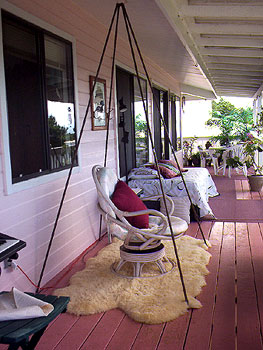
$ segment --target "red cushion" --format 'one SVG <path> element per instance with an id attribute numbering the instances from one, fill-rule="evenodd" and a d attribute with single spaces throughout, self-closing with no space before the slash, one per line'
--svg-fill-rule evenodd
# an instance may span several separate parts
<path id="1" fill-rule="evenodd" d="M 114 192 L 112 196 L 112 201 L 116 207 L 120 210 L 130 212 L 138 211 L 143 210 L 147 210 L 147 208 L 140 198 L 136 195 L 134 191 L 124 182 L 120 180 L 117 184 L 115 188 Z M 129 223 L 133 226 L 139 228 L 149 228 L 149 215 L 147 214 L 136 216 L 126 218 Z"/>
<path id="2" fill-rule="evenodd" d="M 181 170 L 181 172 L 185 172 L 189 170 L 185 169 L 181 168 L 183 167 L 178 168 L 177 164 L 175 160 L 158 160 L 159 163 L 168 164 L 169 164 L 175 167 L 176 168 Z"/>
<path id="3" fill-rule="evenodd" d="M 161 164 L 157 164 L 159 165 L 160 172 L 162 176 L 166 179 L 174 178 L 174 177 L 178 176 L 178 174 L 171 170 L 165 167 L 160 165 Z M 153 169 L 157 170 L 157 166 L 154 164 L 153 163 L 150 167 Z"/>

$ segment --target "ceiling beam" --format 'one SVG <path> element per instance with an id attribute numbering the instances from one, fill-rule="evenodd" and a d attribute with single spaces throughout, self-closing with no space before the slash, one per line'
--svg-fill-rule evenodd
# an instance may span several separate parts
<path id="1" fill-rule="evenodd" d="M 256 98 L 262 93 L 263 89 L 263 82 L 261 85 L 255 93 L 253 97 Z"/>
<path id="2" fill-rule="evenodd" d="M 207 66 L 209 70 L 213 69 L 220 70 L 224 69 L 228 70 L 232 70 L 249 71 L 255 71 L 262 72 L 263 68 L 263 66 L 258 66 L 260 65 L 255 66 L 251 65 L 244 65 L 236 64 L 222 63 L 212 64 L 208 63 Z"/>
<path id="3" fill-rule="evenodd" d="M 230 90 L 241 91 L 247 91 L 256 93 L 255 92 L 259 89 L 254 87 L 237 86 L 220 86 L 220 85 L 216 87 L 216 90 L 221 90 L 219 91 L 225 90 L 232 91 Z"/>
<path id="4" fill-rule="evenodd" d="M 220 86 L 223 87 L 229 87 L 229 86 L 237 88 L 242 87 L 250 87 L 256 90 L 258 89 L 262 82 L 263 81 L 256 83 L 258 84 L 250 84 L 250 82 L 239 82 L 233 81 L 235 82 L 225 81 L 214 81 L 214 85 L 216 89 Z"/>
<path id="5" fill-rule="evenodd" d="M 217 93 L 219 97 L 222 96 L 234 97 L 238 97 L 253 98 L 254 94 L 253 92 L 246 92 L 238 91 L 240 92 L 234 91 L 235 92 L 231 91 L 218 91 Z"/>
<path id="6" fill-rule="evenodd" d="M 199 68 L 201 72 L 207 80 L 213 92 L 214 90 L 209 72 L 200 53 L 199 52 L 198 47 L 188 31 L 184 18 L 181 18 L 178 11 L 181 5 L 182 0 L 178 0 L 176 3 L 174 0 L 155 0 L 155 1 L 163 13 L 174 30 L 184 45 L 189 54 L 193 60 Z"/>
<path id="7" fill-rule="evenodd" d="M 183 5 L 180 9 L 180 14 L 183 14 L 184 16 L 195 17 L 200 16 L 198 17 L 204 16 L 211 17 L 215 17 L 215 15 L 218 17 L 223 17 L 231 19 L 231 18 L 235 18 L 262 19 L 263 15 L 263 10 L 262 6 L 252 5 L 250 0 L 247 6 L 226 5 L 228 4 L 225 1 L 223 5 L 206 5 L 202 2 L 199 6 L 192 5 L 188 6 Z"/>
<path id="8" fill-rule="evenodd" d="M 230 76 L 228 69 L 227 71 L 220 70 L 215 70 L 213 74 L 213 77 L 223 77 L 227 76 L 234 79 L 238 76 L 242 76 L 246 77 L 251 78 L 255 77 L 261 79 L 263 82 L 263 72 L 256 72 L 238 71 L 233 71 Z"/>
<path id="9" fill-rule="evenodd" d="M 223 48 L 221 47 L 217 48 L 211 47 L 207 47 L 205 48 L 201 47 L 199 50 L 202 55 L 209 55 L 220 56 L 239 57 L 243 57 L 254 58 L 252 57 L 258 58 L 262 58 L 263 52 L 263 48 L 259 49 L 231 48 Z"/>
<path id="10" fill-rule="evenodd" d="M 211 91 L 199 88 L 185 84 L 180 84 L 181 93 L 183 94 L 183 93 L 199 97 L 207 99 L 215 99 L 217 96 Z"/>
<path id="11" fill-rule="evenodd" d="M 217 56 L 206 56 L 205 61 L 208 63 L 216 63 L 214 64 L 221 63 L 240 64 L 241 64 L 250 65 L 248 64 L 255 65 L 263 65 L 263 58 L 253 58 L 235 57 Z"/>
<path id="12" fill-rule="evenodd" d="M 263 25 L 259 25 L 233 24 L 224 24 L 226 25 L 218 24 L 203 24 L 189 23 L 191 21 L 188 21 L 188 29 L 189 27 L 190 32 L 198 33 L 200 34 L 204 33 L 217 34 L 244 34 L 248 35 L 255 34 L 262 34 L 263 32 Z"/>
<path id="13" fill-rule="evenodd" d="M 240 36 L 236 35 L 231 36 L 222 38 L 212 38 L 200 37 L 200 35 L 196 35 L 195 37 L 196 43 L 201 46 L 222 46 L 239 47 L 258 48 L 262 48 L 263 46 L 263 37 L 261 38 L 252 38 L 254 37 L 244 39 Z"/>
<path id="14" fill-rule="evenodd" d="M 220 76 L 216 76 L 218 75 L 214 74 L 213 79 L 214 82 L 224 81 L 227 82 L 246 82 L 257 83 L 261 84 L 263 81 L 262 77 L 255 77 L 244 76 L 238 75 L 234 77 L 232 76 L 226 75 Z"/>

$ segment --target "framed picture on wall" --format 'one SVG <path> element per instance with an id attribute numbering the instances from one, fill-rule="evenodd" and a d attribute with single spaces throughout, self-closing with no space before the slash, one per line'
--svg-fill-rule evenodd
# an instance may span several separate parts
<path id="1" fill-rule="evenodd" d="M 91 97 L 91 114 L 92 126 L 92 130 L 102 130 L 107 129 L 106 110 L 106 80 L 98 78 L 97 79 L 92 96 Z M 90 76 L 90 92 L 92 92 L 92 89 L 95 81 L 95 77 L 94 76 Z"/>

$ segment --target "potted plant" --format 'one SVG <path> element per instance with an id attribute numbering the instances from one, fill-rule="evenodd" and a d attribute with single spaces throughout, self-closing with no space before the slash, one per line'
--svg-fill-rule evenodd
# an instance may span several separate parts
<path id="1" fill-rule="evenodd" d="M 227 166 L 234 168 L 238 168 L 238 167 L 243 165 L 243 164 L 239 158 L 238 156 L 234 156 L 234 157 L 227 158 L 226 161 Z"/>
<path id="2" fill-rule="evenodd" d="M 259 137 L 252 135 L 254 134 L 249 133 L 248 136 L 248 141 L 245 142 L 244 147 L 244 152 L 246 156 L 246 164 L 248 169 L 253 168 L 254 173 L 250 175 L 248 175 L 248 179 L 250 186 L 251 191 L 260 191 L 263 185 L 263 165 L 259 165 L 258 160 L 258 152 L 262 152 L 263 150 L 263 142 Z"/>
<path id="3" fill-rule="evenodd" d="M 197 153 L 193 153 L 191 157 L 192 164 L 196 167 L 200 167 L 201 160 L 200 156 L 200 152 L 195 152 Z"/>
<path id="4" fill-rule="evenodd" d="M 197 139 L 197 137 L 192 137 L 188 140 L 190 141 L 184 140 L 183 145 L 183 153 L 184 165 L 188 166 L 192 166 L 192 158 L 194 147 L 194 145 Z"/>

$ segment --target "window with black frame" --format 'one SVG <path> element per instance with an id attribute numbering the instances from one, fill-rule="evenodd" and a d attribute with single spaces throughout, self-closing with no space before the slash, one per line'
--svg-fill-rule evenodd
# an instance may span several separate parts
<path id="1" fill-rule="evenodd" d="M 161 119 L 160 112 L 166 124 L 168 134 L 169 132 L 169 125 L 168 102 L 168 92 L 154 87 L 153 90 L 153 108 L 154 130 L 154 138 L 155 148 L 158 159 L 169 159 L 169 141 L 162 122 L 161 123 Z"/>
<path id="2" fill-rule="evenodd" d="M 140 91 L 137 77 L 134 77 L 134 117 L 135 139 L 135 144 L 136 166 L 138 167 L 148 162 L 149 158 L 149 149 L 148 134 L 146 118 L 144 108 L 144 104 L 146 108 L 146 111 L 148 107 L 147 104 L 147 84 L 145 80 L 141 79 L 140 78 L 141 90 L 142 88 L 143 98 Z"/>
<path id="3" fill-rule="evenodd" d="M 143 101 L 148 109 L 147 96 L 147 83 L 145 79 L 140 78 L 140 83 L 142 90 L 142 97 L 141 95 L 137 77 L 133 74 L 117 66 L 116 71 L 117 101 L 118 99 L 118 141 L 119 155 L 120 177 L 127 176 L 129 172 L 132 168 L 137 167 L 149 161 L 148 135 L 145 112 L 143 105 Z"/>
<path id="4" fill-rule="evenodd" d="M 72 44 L 67 41 L 10 14 L 2 12 L 4 64 L 6 87 L 9 133 L 9 141 L 12 172 L 12 182 L 14 183 L 59 170 L 65 169 L 71 165 L 76 145 L 76 131 L 72 52 Z"/>
<path id="5" fill-rule="evenodd" d="M 177 150 L 181 150 L 182 148 L 182 132 L 181 117 L 180 108 L 181 110 L 180 103 L 180 99 L 177 95 L 176 98 L 175 102 L 176 114 L 176 125 L 177 143 Z"/>
<path id="6" fill-rule="evenodd" d="M 171 93 L 170 97 L 170 101 L 171 121 L 171 133 L 172 139 L 171 139 L 173 146 L 176 151 L 180 149 L 181 149 L 180 134 L 180 98 L 177 96 Z"/>

